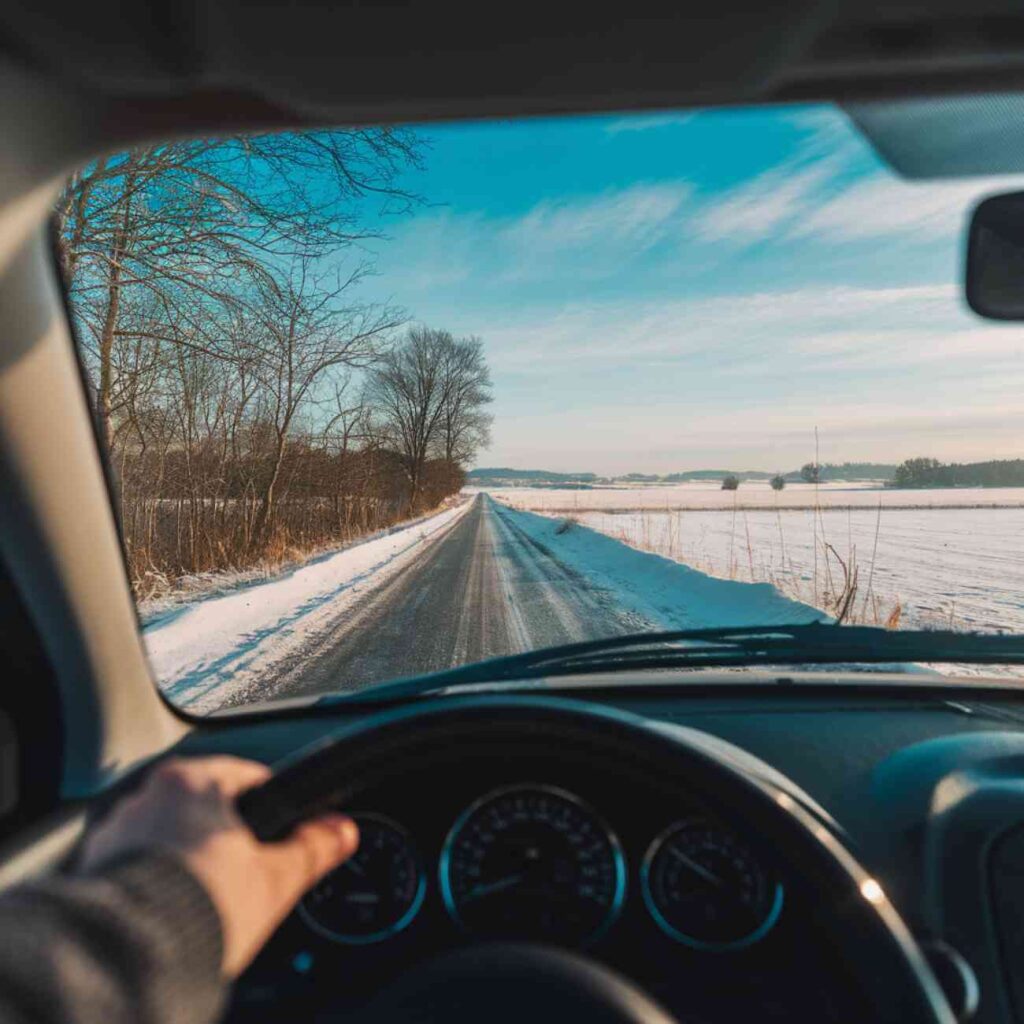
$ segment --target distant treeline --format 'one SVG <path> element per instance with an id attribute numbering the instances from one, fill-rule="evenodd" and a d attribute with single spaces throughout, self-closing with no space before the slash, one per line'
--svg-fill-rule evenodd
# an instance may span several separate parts
<path id="1" fill-rule="evenodd" d="M 770 481 L 776 476 L 787 482 L 813 482 L 816 470 L 818 482 L 863 481 L 880 481 L 893 488 L 953 487 L 1009 487 L 1024 486 L 1024 460 L 997 460 L 967 464 L 944 464 L 933 458 L 913 458 L 899 465 L 865 462 L 826 463 L 816 467 L 810 462 L 799 470 L 778 474 L 762 471 L 737 471 L 725 469 L 701 469 L 662 475 L 634 473 L 611 477 L 601 477 L 593 473 L 564 473 L 506 468 L 479 468 L 468 473 L 469 483 L 479 486 L 516 485 L 573 489 L 587 489 L 604 484 L 624 483 L 665 484 L 706 481 L 717 482 L 727 479 L 741 481 Z"/>
<path id="2" fill-rule="evenodd" d="M 599 481 L 599 477 L 593 473 L 562 473 L 539 470 L 525 470 L 509 468 L 478 468 L 469 472 L 468 476 L 471 483 L 477 483 L 483 480 L 490 482 L 495 480 L 510 481 L 521 481 L 530 483 L 549 484 L 576 483 L 591 483 Z"/>
<path id="3" fill-rule="evenodd" d="M 897 467 L 888 486 L 900 488 L 987 487 L 1013 487 L 1024 486 L 1024 459 L 998 460 L 967 464 L 944 464 L 933 458 L 912 458 Z"/>
<path id="4" fill-rule="evenodd" d="M 777 474 L 765 471 L 738 471 L 726 469 L 701 469 L 661 475 L 654 474 L 632 473 L 611 477 L 600 477 L 593 473 L 561 473 L 538 470 L 523 470 L 508 468 L 478 468 L 469 473 L 470 482 L 480 486 L 492 486 L 517 483 L 529 486 L 546 486 L 585 487 L 603 483 L 675 483 L 697 481 L 719 481 L 728 476 L 734 476 L 741 481 L 757 480 L 767 481 Z M 840 464 L 823 464 L 819 470 L 819 482 L 831 481 L 890 480 L 897 467 L 893 464 L 847 462 Z M 781 475 L 789 482 L 807 479 L 799 469 Z"/>
<path id="5" fill-rule="evenodd" d="M 865 462 L 845 462 L 841 464 L 834 464 L 828 463 L 821 465 L 819 477 L 820 482 L 834 481 L 889 480 L 897 468 L 892 464 L 885 464 Z M 785 474 L 786 479 L 794 481 L 802 478 L 801 470 Z"/>

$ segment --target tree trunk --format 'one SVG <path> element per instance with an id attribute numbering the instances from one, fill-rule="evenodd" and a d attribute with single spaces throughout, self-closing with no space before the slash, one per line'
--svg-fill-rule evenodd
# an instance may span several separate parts
<path id="1" fill-rule="evenodd" d="M 120 267 L 115 253 L 115 260 L 112 265 L 107 290 L 107 305 L 99 341 L 99 376 L 96 399 L 99 433 L 105 452 L 111 453 L 113 444 L 112 403 L 113 375 L 112 356 L 120 304 Z"/>
<path id="2" fill-rule="evenodd" d="M 276 485 L 279 478 L 286 445 L 287 431 L 279 433 L 275 453 L 275 459 L 270 478 L 262 494 L 253 532 L 253 541 L 255 545 L 264 545 L 269 538 L 269 532 L 272 521 L 272 516 Z"/>

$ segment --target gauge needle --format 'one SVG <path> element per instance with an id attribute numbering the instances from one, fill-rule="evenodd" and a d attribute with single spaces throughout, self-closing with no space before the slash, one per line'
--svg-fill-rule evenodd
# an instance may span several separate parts
<path id="1" fill-rule="evenodd" d="M 365 876 L 365 869 L 355 858 L 351 858 L 345 862 L 343 866 L 354 873 L 360 876 Z"/>
<path id="2" fill-rule="evenodd" d="M 719 887 L 723 887 L 725 884 L 723 880 L 698 862 L 694 860 L 674 847 L 670 847 L 669 851 L 673 856 L 687 867 L 693 872 L 705 880 Z"/>
<path id="3" fill-rule="evenodd" d="M 465 894 L 463 900 L 469 900 L 493 894 L 513 887 L 519 884 L 524 878 L 520 873 L 499 879 L 495 881 L 479 884 Z"/>

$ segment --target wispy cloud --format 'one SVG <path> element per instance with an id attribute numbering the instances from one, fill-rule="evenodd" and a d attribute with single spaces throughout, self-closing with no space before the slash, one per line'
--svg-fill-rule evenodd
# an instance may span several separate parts
<path id="1" fill-rule="evenodd" d="M 806 218 L 808 211 L 817 207 L 834 187 L 834 182 L 865 158 L 865 145 L 847 120 L 832 110 L 815 109 L 796 111 L 782 118 L 785 123 L 799 130 L 802 134 L 792 153 L 782 161 L 738 185 L 702 198 L 700 208 L 688 226 L 700 241 L 748 245 L 773 237 L 782 237 L 788 228 Z"/>
<path id="2" fill-rule="evenodd" d="M 475 329 L 489 339 L 494 362 L 509 371 L 544 373 L 574 365 L 590 367 L 623 362 L 624 354 L 654 366 L 708 365 L 718 375 L 756 375 L 768 368 L 800 374 L 812 369 L 825 372 L 860 359 L 867 350 L 871 352 L 868 369 L 883 372 L 889 366 L 955 356 L 958 351 L 966 358 L 983 337 L 987 351 L 1015 355 L 1021 347 L 1021 331 L 983 326 L 959 308 L 956 287 L 946 284 L 887 288 L 813 287 L 667 301 L 637 300 L 573 305 L 503 320 L 502 324 L 481 324 Z"/>
<path id="3" fill-rule="evenodd" d="M 645 132 L 684 125 L 699 116 L 697 111 L 686 112 L 681 111 L 641 116 L 637 115 L 615 119 L 606 124 L 603 129 L 606 134 L 615 135 L 630 133 Z"/>
<path id="4" fill-rule="evenodd" d="M 803 166 L 796 163 L 789 163 L 772 169 L 732 189 L 722 193 L 706 204 L 690 223 L 693 232 L 704 241 L 734 240 L 747 244 L 760 241 L 776 233 L 780 227 L 791 223 L 805 212 L 835 171 L 835 160 L 822 159 Z"/>
<path id="5" fill-rule="evenodd" d="M 979 198 L 979 182 L 970 179 L 952 182 L 907 182 L 887 174 L 879 173 L 851 185 L 838 194 L 807 209 L 804 218 L 794 228 L 794 234 L 842 242 L 897 237 L 909 244 L 932 244 L 936 239 L 953 238 L 963 230 L 967 216 Z M 1021 176 L 985 180 L 984 187 L 987 192 L 1021 186 Z"/>
<path id="6" fill-rule="evenodd" d="M 808 132 L 791 157 L 734 188 L 718 194 L 705 201 L 693 222 L 698 238 L 704 241 L 756 242 L 768 238 L 813 238 L 831 244 L 865 242 L 875 238 L 898 239 L 905 245 L 929 245 L 940 239 L 954 239 L 963 229 L 964 223 L 980 192 L 1022 187 L 1022 175 L 978 180 L 915 182 L 902 180 L 883 168 L 848 121 L 833 111 L 809 110 L 788 114 L 787 122 Z"/>
<path id="7" fill-rule="evenodd" d="M 645 248 L 663 237 L 671 221 L 693 190 L 687 182 L 654 184 L 639 184 L 626 189 L 611 191 L 592 198 L 573 200 L 544 200 L 515 222 L 505 227 L 501 234 L 501 239 L 531 253 L 558 251 L 586 246 L 594 242 L 613 243 L 624 247 Z"/>
<path id="8" fill-rule="evenodd" d="M 486 237 L 484 218 L 475 214 L 454 215 L 450 210 L 440 209 L 424 213 L 407 221 L 389 238 L 372 247 L 377 254 L 390 282 L 400 286 L 403 291 L 418 292 L 461 284 L 473 274 L 478 257 L 481 240 Z"/>

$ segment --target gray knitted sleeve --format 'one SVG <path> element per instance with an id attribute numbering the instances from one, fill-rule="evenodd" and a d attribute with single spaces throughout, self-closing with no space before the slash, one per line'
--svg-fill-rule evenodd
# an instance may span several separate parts
<path id="1" fill-rule="evenodd" d="M 162 853 L 133 856 L 90 876 L 55 879 L 10 891 L 0 899 L 0 1023 L 9 1024 L 208 1024 L 218 1017 L 227 987 L 221 976 L 222 941 L 219 917 L 206 891 L 176 858 Z"/>

